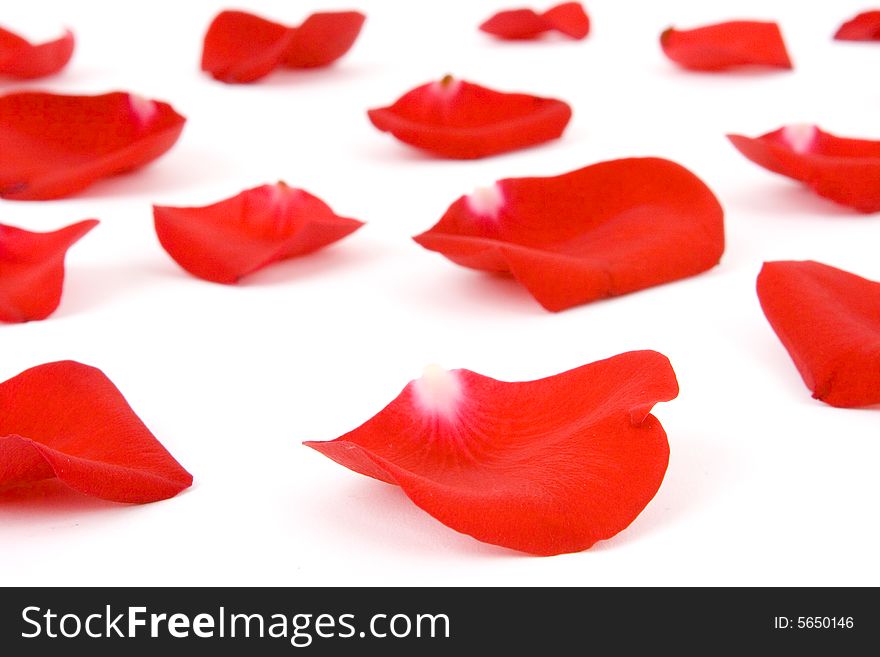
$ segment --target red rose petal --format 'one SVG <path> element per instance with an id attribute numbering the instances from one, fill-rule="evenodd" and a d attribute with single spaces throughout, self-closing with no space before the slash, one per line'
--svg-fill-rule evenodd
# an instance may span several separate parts
<path id="1" fill-rule="evenodd" d="M 874 10 L 861 13 L 852 19 L 842 24 L 834 36 L 835 40 L 864 41 L 880 41 L 880 10 Z"/>
<path id="2" fill-rule="evenodd" d="M 674 399 L 679 389 L 667 357 L 652 351 L 627 353 L 540 380 L 514 383 L 503 382 L 466 370 L 427 369 L 424 377 L 411 383 L 386 408 L 358 428 L 333 441 L 304 443 L 349 469 L 400 486 L 415 504 L 448 526 L 482 541 L 538 555 L 550 555 L 583 550 L 624 530 L 655 495 L 666 471 L 669 449 L 664 429 L 649 412 L 656 402 Z"/>
<path id="3" fill-rule="evenodd" d="M 208 206 L 183 208 L 157 206 L 153 208 L 156 232 L 161 244 L 178 264 L 193 275 L 213 282 L 234 284 L 242 277 L 278 261 L 313 252 L 352 233 L 363 225 L 362 221 L 338 216 L 320 198 L 280 182 L 275 185 L 265 185 L 242 192 L 236 196 Z"/>
<path id="4" fill-rule="evenodd" d="M 72 488 L 88 495 L 117 502 L 144 503 L 170 498 L 191 485 L 193 479 L 162 446 L 132 410 L 117 388 L 100 370 L 72 361 L 63 361 L 34 367 L 0 384 L 0 488 L 32 483 L 54 476 Z"/>
<path id="5" fill-rule="evenodd" d="M 223 11 L 213 21 L 205 35 L 201 68 L 218 80 L 229 83 L 248 83 L 264 77 L 281 65 L 290 68 L 308 68 L 326 66 L 340 58 L 351 48 L 358 36 L 365 19 L 364 15 L 358 12 L 322 12 L 311 14 L 300 27 L 288 27 L 242 11 Z"/>
<path id="6" fill-rule="evenodd" d="M 201 66 L 202 70 L 208 72 L 217 80 L 229 83 L 247 83 L 266 76 L 278 66 L 292 38 L 292 32 L 287 27 L 241 11 L 222 11 L 212 22 L 205 36 Z"/>
<path id="7" fill-rule="evenodd" d="M 700 273 L 717 264 L 724 250 L 723 210 L 709 188 L 687 169 L 667 160 L 655 158 L 631 158 L 600 163 L 555 177 L 507 179 L 455 201 L 436 225 L 413 239 L 420 244 L 463 266 L 493 272 L 510 272 L 546 310 L 557 311 L 605 297 L 618 295 Z"/>
<path id="8" fill-rule="evenodd" d="M 439 81 L 426 84 L 411 90 L 389 107 L 369 110 L 368 115 L 374 126 L 383 131 L 390 132 L 401 141 L 443 157 L 459 159 L 475 159 L 532 146 L 560 137 L 571 116 L 571 108 L 564 101 L 516 93 L 502 93 L 448 76 Z"/>
<path id="9" fill-rule="evenodd" d="M 533 9 L 518 9 L 502 11 L 492 16 L 479 26 L 480 30 L 502 39 L 515 40 L 534 39 L 549 31 L 557 31 L 574 39 L 583 39 L 588 35 L 590 26 L 589 18 L 581 4 L 577 2 L 567 2 L 556 6 L 539 15 Z"/>
<path id="10" fill-rule="evenodd" d="M 688 30 L 667 29 L 661 35 L 661 46 L 667 57 L 685 68 L 704 71 L 718 71 L 741 66 L 763 66 L 789 69 L 793 67 L 778 25 L 773 22 L 743 21 L 732 21 Z"/>
<path id="11" fill-rule="evenodd" d="M 310 15 L 303 24 L 293 30 L 293 36 L 282 58 L 282 65 L 291 68 L 310 68 L 326 66 L 340 58 L 350 50 L 359 35 L 366 18 L 362 13 L 354 11 L 345 12 L 321 12 Z"/>
<path id="12" fill-rule="evenodd" d="M 96 220 L 85 220 L 50 233 L 38 233 L 0 224 L 0 322 L 22 322 L 44 319 L 57 309 L 61 299 L 64 277 L 64 260 L 68 249 L 100 222 Z"/>
<path id="13" fill-rule="evenodd" d="M 880 284 L 839 269 L 813 261 L 765 262 L 757 281 L 757 291 L 763 311 L 780 340 L 789 353 L 813 397 L 837 407 L 859 407 L 880 403 Z"/>
<path id="14" fill-rule="evenodd" d="M 82 190 L 99 179 L 134 170 L 161 156 L 173 146 L 182 131 L 185 119 L 166 103 L 118 92 L 95 96 L 69 96 L 35 92 L 5 94 L 0 100 L 0 198 L 20 200 L 38 200 L 62 197 Z"/>
<path id="15" fill-rule="evenodd" d="M 4 76 L 19 79 L 33 79 L 51 75 L 63 69 L 71 59 L 74 48 L 74 34 L 68 30 L 59 38 L 42 44 L 32 44 L 19 36 L 0 27 L 0 77 Z"/>
<path id="16" fill-rule="evenodd" d="M 875 141 L 838 137 L 811 125 L 791 125 L 755 138 L 738 135 L 727 135 L 731 142 L 745 157 L 769 170 L 802 182 L 819 195 L 864 213 L 880 212 L 880 141 Z"/>

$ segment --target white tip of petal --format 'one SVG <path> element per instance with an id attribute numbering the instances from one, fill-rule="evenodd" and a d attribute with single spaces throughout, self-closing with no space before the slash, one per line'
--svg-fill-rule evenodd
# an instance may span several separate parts
<path id="1" fill-rule="evenodd" d="M 809 152 L 818 134 L 818 129 L 815 125 L 805 124 L 797 124 L 784 127 L 782 133 L 783 140 L 797 153 L 804 153 Z"/>
<path id="2" fill-rule="evenodd" d="M 158 112 L 158 108 L 156 102 L 136 94 L 129 94 L 129 102 L 131 110 L 140 125 L 145 125 L 152 121 Z"/>
<path id="3" fill-rule="evenodd" d="M 482 217 L 497 218 L 501 208 L 504 203 L 504 198 L 501 187 L 496 183 L 489 187 L 481 187 L 476 189 L 470 195 L 466 196 L 466 202 L 470 211 L 477 215 Z"/>
<path id="4" fill-rule="evenodd" d="M 415 381 L 414 390 L 416 403 L 425 411 L 434 415 L 441 415 L 451 419 L 456 416 L 462 394 L 462 388 L 457 373 L 445 369 L 435 364 L 425 367 L 421 378 Z"/>

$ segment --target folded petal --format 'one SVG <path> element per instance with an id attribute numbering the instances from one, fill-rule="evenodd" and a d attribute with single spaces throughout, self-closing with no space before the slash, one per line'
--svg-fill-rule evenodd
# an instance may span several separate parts
<path id="1" fill-rule="evenodd" d="M 507 179 L 456 200 L 436 225 L 413 239 L 425 248 L 438 252 L 460 265 L 484 271 L 510 273 L 546 310 L 557 311 L 605 297 L 622 294 L 700 273 L 718 264 L 724 249 L 723 211 L 713 193 L 698 177 L 676 163 L 656 158 L 631 158 L 600 163 L 555 177 Z"/>
<path id="2" fill-rule="evenodd" d="M 278 66 L 292 38 L 292 31 L 280 24 L 240 11 L 222 11 L 211 23 L 204 39 L 201 68 L 220 81 L 230 83 L 244 83 L 254 81 L 267 75 Z"/>
<path id="3" fill-rule="evenodd" d="M 280 66 L 291 68 L 308 68 L 326 66 L 340 58 L 351 48 L 358 36 L 365 19 L 364 15 L 355 11 L 314 13 L 299 27 L 288 27 L 242 11 L 223 11 L 213 20 L 205 36 L 201 67 L 216 79 L 228 83 L 249 83 L 264 77 Z"/>
<path id="4" fill-rule="evenodd" d="M 343 56 L 351 49 L 359 34 L 366 18 L 362 13 L 355 11 L 321 12 L 310 15 L 298 28 L 293 29 L 293 36 L 283 55 L 282 64 L 289 68 L 310 68 L 327 66 Z"/>
<path id="5" fill-rule="evenodd" d="M 539 555 L 580 551 L 625 529 L 651 500 L 661 484 L 668 462 L 669 449 L 664 429 L 650 411 L 656 402 L 675 399 L 679 388 L 667 357 L 652 351 L 630 352 L 537 381 L 506 383 L 469 371 L 429 367 L 422 378 L 412 382 L 385 409 L 356 429 L 333 441 L 304 443 L 351 470 L 400 486 L 415 504 L 449 527 L 485 542 Z"/>
<path id="6" fill-rule="evenodd" d="M 757 279 L 757 291 L 763 311 L 780 340 L 789 353 L 813 397 L 837 407 L 856 407 L 880 404 L 880 284 L 839 269 L 813 261 L 780 261 L 765 263 Z"/>
<path id="7" fill-rule="evenodd" d="M 533 39 L 551 31 L 557 31 L 573 39 L 583 39 L 588 35 L 590 25 L 589 18 L 580 2 L 567 2 L 555 6 L 540 15 L 531 9 L 515 9 L 498 12 L 480 25 L 479 29 L 501 39 L 514 40 Z"/>
<path id="8" fill-rule="evenodd" d="M 864 213 L 880 212 L 880 141 L 876 141 L 839 137 L 811 125 L 790 125 L 755 138 L 738 135 L 728 135 L 729 140 L 745 157 L 769 170 L 802 182 L 819 195 Z"/>
<path id="9" fill-rule="evenodd" d="M 185 120 L 167 103 L 145 99 L 131 94 L 118 92 L 95 96 L 70 96 L 36 92 L 9 93 L 0 99 L 0 197 L 17 200 L 39 200 L 63 197 L 80 191 L 100 179 L 137 169 L 162 155 L 171 148 L 180 136 Z"/>
<path id="10" fill-rule="evenodd" d="M 666 29 L 661 36 L 661 47 L 668 58 L 685 68 L 704 71 L 717 71 L 744 66 L 762 66 L 789 69 L 793 67 L 778 25 L 773 22 L 743 21 L 731 21 L 688 30 Z"/>
<path id="11" fill-rule="evenodd" d="M 74 34 L 68 30 L 59 38 L 51 41 L 39 44 L 32 44 L 18 35 L 4 29 L 0 27 L 0 77 L 7 77 L 19 79 L 33 79 L 48 76 L 58 72 L 66 66 L 72 56 L 74 48 Z"/>
<path id="12" fill-rule="evenodd" d="M 874 10 L 861 13 L 850 20 L 841 25 L 833 38 L 837 40 L 862 41 L 880 41 L 880 10 Z"/>
<path id="13" fill-rule="evenodd" d="M 375 127 L 385 132 L 389 132 L 401 141 L 439 156 L 457 159 L 475 159 L 532 146 L 560 137 L 571 117 L 571 108 L 564 101 L 516 93 L 503 93 L 447 76 L 439 81 L 425 84 L 408 92 L 391 106 L 368 111 L 369 118 Z"/>
<path id="14" fill-rule="evenodd" d="M 156 233 L 162 246 L 181 267 L 195 276 L 214 282 L 230 284 L 235 283 L 242 277 L 278 261 L 314 252 L 352 233 L 363 225 L 362 221 L 338 216 L 323 201 L 303 190 L 290 187 L 281 182 L 247 190 L 233 197 L 205 207 L 175 207 L 153 206 Z"/>
<path id="15" fill-rule="evenodd" d="M 45 319 L 58 307 L 62 293 L 64 277 L 64 261 L 68 249 L 100 222 L 90 219 L 47 233 L 38 233 L 0 224 L 0 322 L 23 322 Z"/>
<path id="16" fill-rule="evenodd" d="M 52 477 L 87 495 L 118 502 L 143 503 L 169 498 L 191 485 L 192 477 L 165 449 L 141 421 L 112 382 L 98 369 L 71 360 L 36 366 L 0 384 L 0 488 L 24 485 Z"/>

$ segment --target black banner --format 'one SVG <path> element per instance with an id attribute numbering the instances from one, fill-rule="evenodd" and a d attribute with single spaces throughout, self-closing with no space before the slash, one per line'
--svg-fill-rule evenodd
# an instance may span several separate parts
<path id="1" fill-rule="evenodd" d="M 425 588 L 121 589 L 45 589 L 3 589 L 0 604 L 0 644 L 5 655 L 52 654 L 68 648 L 92 655 L 119 655 L 133 649 L 161 650 L 162 657 L 230 647 L 249 655 L 281 655 L 288 654 L 337 655 L 380 652 L 384 655 L 446 655 L 469 649 L 509 650 L 513 654 L 587 654 L 612 645 L 626 654 L 649 645 L 676 654 L 714 654 L 718 649 L 827 650 L 846 655 L 876 645 L 880 637 L 880 603 L 875 589 L 840 589 L 530 588 L 489 589 Z"/>

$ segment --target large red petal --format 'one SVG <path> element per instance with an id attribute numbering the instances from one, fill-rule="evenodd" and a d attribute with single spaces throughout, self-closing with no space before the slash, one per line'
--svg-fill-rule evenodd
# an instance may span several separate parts
<path id="1" fill-rule="evenodd" d="M 436 225 L 414 238 L 423 247 L 439 252 L 460 265 L 486 271 L 511 273 L 548 310 L 557 311 L 604 297 L 619 295 L 699 273 L 717 264 L 724 250 L 723 210 L 709 188 L 690 171 L 668 160 L 653 158 L 631 158 L 600 163 L 555 177 L 508 179 L 455 201 Z"/>
<path id="2" fill-rule="evenodd" d="M 486 542 L 540 555 L 579 551 L 618 533 L 630 524 L 657 492 L 667 467 L 669 448 L 662 426 L 649 412 L 656 402 L 674 399 L 679 393 L 675 375 L 666 357 L 653 351 L 630 352 L 540 380 L 515 383 L 502 382 L 467 370 L 446 371 L 430 367 L 423 378 L 410 383 L 385 409 L 357 429 L 333 441 L 304 443 L 352 470 L 400 486 L 414 503 L 451 528 Z"/>
<path id="3" fill-rule="evenodd" d="M 136 169 L 159 157 L 171 148 L 180 136 L 185 120 L 167 103 L 149 100 L 130 94 L 118 92 L 95 96 L 69 96 L 35 92 L 5 94 L 0 100 L 0 197 L 18 200 L 38 200 L 62 197 L 78 192 L 100 179 Z"/>
<path id="4" fill-rule="evenodd" d="M 20 79 L 31 79 L 43 77 L 56 73 L 65 67 L 72 57 L 75 43 L 73 33 L 68 30 L 59 38 L 51 41 L 39 44 L 32 44 L 19 36 L 0 27 L 0 77 L 5 76 Z"/>
<path id="5" fill-rule="evenodd" d="M 737 135 L 727 135 L 731 142 L 747 158 L 769 170 L 802 182 L 821 196 L 864 213 L 880 212 L 880 141 L 875 141 L 838 137 L 811 125 L 793 125 L 753 138 Z"/>
<path id="6" fill-rule="evenodd" d="M 326 66 L 334 62 L 348 52 L 358 37 L 366 17 L 361 13 L 354 10 L 344 12 L 321 12 L 310 15 L 303 24 L 292 30 L 292 37 L 282 57 L 282 64 L 291 68 L 309 68 Z"/>
<path id="7" fill-rule="evenodd" d="M 279 65 L 293 37 L 292 31 L 285 26 L 242 11 L 223 11 L 214 18 L 206 34 L 204 40 L 201 68 L 218 80 L 229 83 L 244 83 L 254 81 L 267 75 Z"/>
<path id="8" fill-rule="evenodd" d="M 778 25 L 773 22 L 743 21 L 731 21 L 688 30 L 667 29 L 661 35 L 661 46 L 667 57 L 685 68 L 706 71 L 717 71 L 744 66 L 763 66 L 789 69 L 793 67 Z"/>
<path id="9" fill-rule="evenodd" d="M 880 10 L 874 10 L 861 13 L 850 20 L 842 24 L 834 36 L 835 40 L 866 41 L 880 41 Z"/>
<path id="10" fill-rule="evenodd" d="M 154 218 L 157 235 L 163 247 L 180 266 L 197 277 L 220 283 L 234 284 L 242 277 L 277 261 L 313 252 L 348 235 L 363 225 L 361 221 L 338 216 L 320 199 L 300 189 L 292 188 L 281 182 L 275 185 L 266 185 L 245 191 L 233 197 L 205 207 L 186 208 L 154 206 Z"/>
<path id="11" fill-rule="evenodd" d="M 0 322 L 23 322 L 43 319 L 50 315 L 59 305 L 62 293 L 64 277 L 64 260 L 68 249 L 77 241 L 98 224 L 98 220 L 85 220 L 50 233 L 37 233 L 10 226 L 0 224 Z"/>
<path id="12" fill-rule="evenodd" d="M 117 388 L 100 370 L 72 361 L 64 361 L 33 367 L 0 385 L 0 488 L 31 483 L 54 476 L 72 488 L 88 495 L 118 502 L 143 503 L 169 498 L 191 485 L 192 477 L 164 448 L 135 414 Z"/>
<path id="13" fill-rule="evenodd" d="M 369 118 L 378 129 L 391 133 L 401 141 L 443 157 L 462 159 L 479 158 L 532 146 L 560 137 L 571 116 L 571 108 L 564 101 L 516 93 L 502 93 L 447 76 L 440 81 L 426 84 L 408 92 L 389 107 L 369 110 Z"/>
<path id="14" fill-rule="evenodd" d="M 813 396 L 833 406 L 856 407 L 880 403 L 880 284 L 839 269 L 813 261 L 765 262 L 757 281 L 757 290 L 762 308 L 770 324 L 789 353 Z"/>

